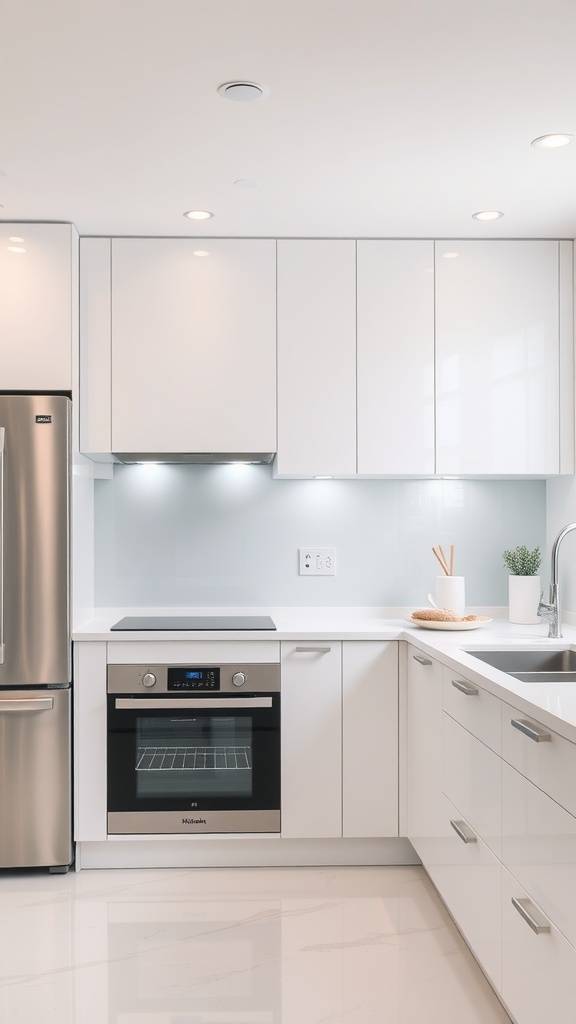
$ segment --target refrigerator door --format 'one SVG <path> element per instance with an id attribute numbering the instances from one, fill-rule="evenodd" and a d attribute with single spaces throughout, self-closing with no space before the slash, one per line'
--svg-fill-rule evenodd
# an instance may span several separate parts
<path id="1" fill-rule="evenodd" d="M 71 838 L 70 730 L 71 710 L 71 691 L 69 687 L 61 689 L 0 690 L 0 868 L 35 867 L 59 867 L 69 865 L 72 859 Z"/>
<path id="2" fill-rule="evenodd" d="M 0 395 L 0 488 L 2 496 L 0 526 L 0 686 L 63 685 L 71 680 L 71 655 L 69 599 L 70 469 L 70 401 L 67 397 L 50 395 Z"/>

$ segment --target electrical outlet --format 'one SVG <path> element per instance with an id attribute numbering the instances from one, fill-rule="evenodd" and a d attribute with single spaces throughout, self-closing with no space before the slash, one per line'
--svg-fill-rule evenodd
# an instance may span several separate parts
<path id="1" fill-rule="evenodd" d="M 336 569 L 336 550 L 333 548 L 299 548 L 299 575 L 335 575 Z"/>

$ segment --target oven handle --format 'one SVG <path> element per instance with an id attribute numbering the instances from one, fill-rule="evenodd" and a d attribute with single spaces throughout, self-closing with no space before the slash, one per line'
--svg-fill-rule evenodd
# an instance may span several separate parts
<path id="1" fill-rule="evenodd" d="M 144 710 L 151 711 L 157 709 L 169 709 L 167 710 L 198 708 L 203 709 L 237 709 L 272 708 L 272 697 L 259 697 L 257 698 L 234 698 L 219 700 L 204 698 L 169 698 L 136 700 L 121 698 L 115 700 L 115 709 L 124 710 Z"/>

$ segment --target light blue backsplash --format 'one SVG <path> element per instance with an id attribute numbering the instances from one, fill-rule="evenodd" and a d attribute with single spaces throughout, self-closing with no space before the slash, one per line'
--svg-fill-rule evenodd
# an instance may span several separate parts
<path id="1" fill-rule="evenodd" d="M 502 550 L 521 544 L 545 550 L 546 482 L 537 480 L 272 480 L 270 466 L 115 466 L 113 479 L 96 481 L 96 604 L 103 606 L 332 606 L 416 606 L 425 601 L 439 571 L 431 546 L 456 544 L 456 573 L 465 576 L 467 605 L 504 606 L 508 604 L 508 575 L 502 564 Z M 303 577 L 298 575 L 298 548 L 306 545 L 337 549 L 337 574 L 333 577 Z"/>

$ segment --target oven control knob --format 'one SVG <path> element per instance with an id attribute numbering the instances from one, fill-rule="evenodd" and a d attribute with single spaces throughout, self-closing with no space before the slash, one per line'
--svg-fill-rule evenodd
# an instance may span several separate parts
<path id="1" fill-rule="evenodd" d="M 143 675 L 142 680 L 143 685 L 148 688 L 155 686 L 157 678 L 152 672 L 148 672 Z"/>
<path id="2" fill-rule="evenodd" d="M 235 672 L 232 677 L 232 682 L 234 686 L 239 687 L 244 685 L 246 681 L 246 676 L 244 672 Z"/>

